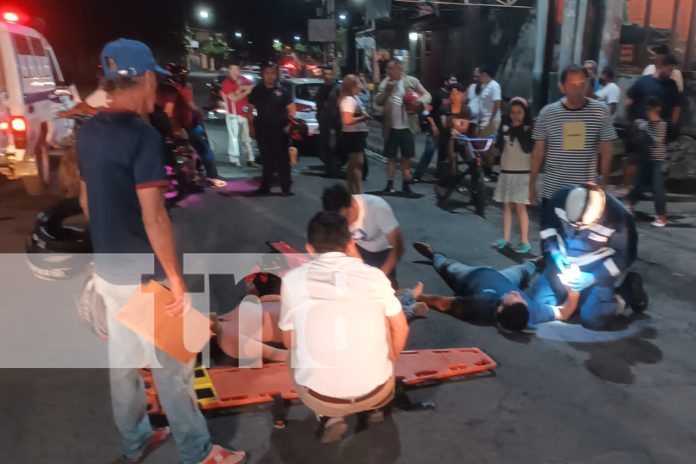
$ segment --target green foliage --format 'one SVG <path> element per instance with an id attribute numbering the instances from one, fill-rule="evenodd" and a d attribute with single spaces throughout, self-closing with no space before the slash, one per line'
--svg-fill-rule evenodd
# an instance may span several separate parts
<path id="1" fill-rule="evenodd" d="M 200 50 L 203 53 L 214 58 L 219 57 L 226 57 L 231 51 L 231 49 L 226 42 L 219 40 L 208 40 L 201 43 Z"/>

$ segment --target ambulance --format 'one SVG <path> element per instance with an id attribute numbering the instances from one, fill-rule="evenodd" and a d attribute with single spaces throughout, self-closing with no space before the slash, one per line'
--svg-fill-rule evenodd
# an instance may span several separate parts
<path id="1" fill-rule="evenodd" d="M 0 173 L 11 179 L 22 179 L 28 193 L 35 195 L 41 194 L 48 185 L 51 178 L 49 153 L 61 153 L 56 148 L 69 144 L 72 137 L 72 122 L 58 117 L 58 113 L 72 100 L 72 92 L 63 85 L 64 79 L 52 47 L 37 30 L 24 25 L 27 21 L 21 13 L 0 12 Z"/>

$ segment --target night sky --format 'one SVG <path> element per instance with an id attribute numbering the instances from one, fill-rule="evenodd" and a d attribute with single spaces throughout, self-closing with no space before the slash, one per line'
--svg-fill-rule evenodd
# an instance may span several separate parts
<path id="1" fill-rule="evenodd" d="M 68 80 L 78 80 L 92 78 L 100 49 L 107 41 L 120 37 L 128 37 L 142 40 L 151 46 L 160 60 L 169 62 L 182 53 L 182 45 L 178 38 L 185 24 L 195 27 L 205 27 L 217 31 L 231 33 L 238 31 L 243 32 L 245 41 L 253 40 L 256 56 L 271 54 L 273 37 L 289 42 L 296 33 L 306 38 L 307 32 L 307 19 L 316 17 L 316 8 L 321 5 L 321 0 L 24 0 L 13 3 L 22 11 L 32 18 L 41 17 L 45 23 L 43 33 L 56 50 L 62 68 Z M 201 8 L 207 8 L 212 14 L 212 22 L 206 25 L 197 18 L 196 13 Z M 1 2 L 4 9 L 13 8 L 11 4 Z"/>

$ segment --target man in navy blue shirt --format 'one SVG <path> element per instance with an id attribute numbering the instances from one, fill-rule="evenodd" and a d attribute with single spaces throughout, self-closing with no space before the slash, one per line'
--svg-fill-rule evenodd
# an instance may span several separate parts
<path id="1" fill-rule="evenodd" d="M 296 115 L 296 107 L 291 94 L 278 82 L 278 70 L 275 63 L 269 62 L 262 66 L 262 81 L 252 91 L 248 98 L 250 115 L 256 110 L 256 114 L 252 126 L 252 135 L 256 140 L 259 147 L 263 167 L 261 185 L 256 193 L 262 195 L 270 193 L 274 173 L 278 173 L 283 196 L 292 195 L 291 188 L 291 170 L 289 152 L 289 135 L 290 125 L 287 117 Z"/>
<path id="2" fill-rule="evenodd" d="M 662 104 L 661 119 L 668 122 L 671 134 L 675 134 L 681 115 L 681 101 L 682 97 L 677 84 L 671 77 L 675 67 L 678 63 L 674 55 L 666 55 L 658 66 L 654 74 L 646 75 L 639 78 L 627 92 L 626 109 L 629 121 L 633 123 L 639 119 L 647 120 L 646 105 L 651 98 L 658 98 Z M 641 157 L 637 148 L 628 146 L 628 164 L 625 171 L 623 189 L 617 191 L 617 196 L 625 196 L 631 188 Z"/>
<path id="3" fill-rule="evenodd" d="M 98 114 L 82 126 L 77 135 L 77 149 L 82 180 L 80 202 L 90 221 L 95 257 L 96 289 L 103 299 L 107 311 L 111 397 L 114 419 L 121 434 L 126 462 L 138 462 L 154 447 L 165 441 L 170 434 L 170 427 L 152 429 L 146 411 L 147 399 L 140 373 L 141 366 L 150 365 L 172 431 L 185 464 L 224 462 L 241 462 L 245 456 L 211 444 L 205 420 L 195 405 L 193 368 L 195 360 L 184 365 L 144 340 L 116 319 L 120 310 L 137 290 L 142 274 L 152 272 L 153 252 L 168 278 L 174 301 L 166 310 L 174 318 L 184 313 L 186 290 L 176 255 L 173 230 L 164 203 L 162 188 L 167 184 L 164 166 L 164 144 L 159 132 L 143 120 L 154 110 L 157 83 L 156 73 L 169 74 L 158 66 L 149 48 L 141 42 L 119 39 L 106 45 L 102 53 L 105 87 L 111 100 L 111 108 Z"/>
<path id="4" fill-rule="evenodd" d="M 446 258 L 445 254 L 434 252 L 428 244 L 416 242 L 413 247 L 423 256 L 432 261 L 434 268 L 454 292 L 456 297 L 446 297 L 423 294 L 418 300 L 426 303 L 430 308 L 449 313 L 458 318 L 478 323 L 494 324 L 503 331 L 518 332 L 534 326 L 538 320 L 553 320 L 555 316 L 554 308 L 549 305 L 539 304 L 527 296 L 522 290 L 538 272 L 539 263 L 533 262 L 511 267 L 502 271 L 497 271 L 489 267 L 469 266 Z"/>

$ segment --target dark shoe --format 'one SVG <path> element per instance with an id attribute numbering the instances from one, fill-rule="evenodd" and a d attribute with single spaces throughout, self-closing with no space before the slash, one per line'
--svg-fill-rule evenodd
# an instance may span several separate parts
<path id="1" fill-rule="evenodd" d="M 639 313 L 643 312 L 647 309 L 649 302 L 649 298 L 643 286 L 642 276 L 636 272 L 629 272 L 621 286 L 617 289 L 617 293 L 623 297 L 627 305 L 629 305 L 634 312 Z"/>
<path id="2" fill-rule="evenodd" d="M 270 194 L 270 189 L 268 188 L 261 187 L 254 191 L 254 194 L 259 195 L 266 195 Z"/>
<path id="3" fill-rule="evenodd" d="M 254 168 L 258 168 L 259 166 L 256 162 L 252 161 L 248 161 L 247 163 L 247 167 Z"/>
<path id="4" fill-rule="evenodd" d="M 328 444 L 337 442 L 341 440 L 348 429 L 348 425 L 343 418 L 330 418 L 324 426 L 323 431 L 321 437 L 321 443 Z"/>
<path id="5" fill-rule="evenodd" d="M 286 197 L 294 196 L 294 193 L 290 191 L 283 191 L 281 194 L 281 196 Z"/>
<path id="6" fill-rule="evenodd" d="M 413 247 L 417 252 L 426 258 L 432 261 L 434 257 L 434 252 L 430 245 L 424 242 L 414 242 Z"/>
<path id="7" fill-rule="evenodd" d="M 417 184 L 421 182 L 421 179 L 419 177 L 415 177 L 409 181 L 413 184 Z"/>
<path id="8" fill-rule="evenodd" d="M 395 190 L 393 185 L 393 181 L 388 181 L 387 185 L 383 191 L 383 193 L 395 193 Z"/>
<path id="9" fill-rule="evenodd" d="M 410 186 L 408 182 L 404 182 L 402 188 L 402 192 L 409 195 L 414 193 Z"/>

